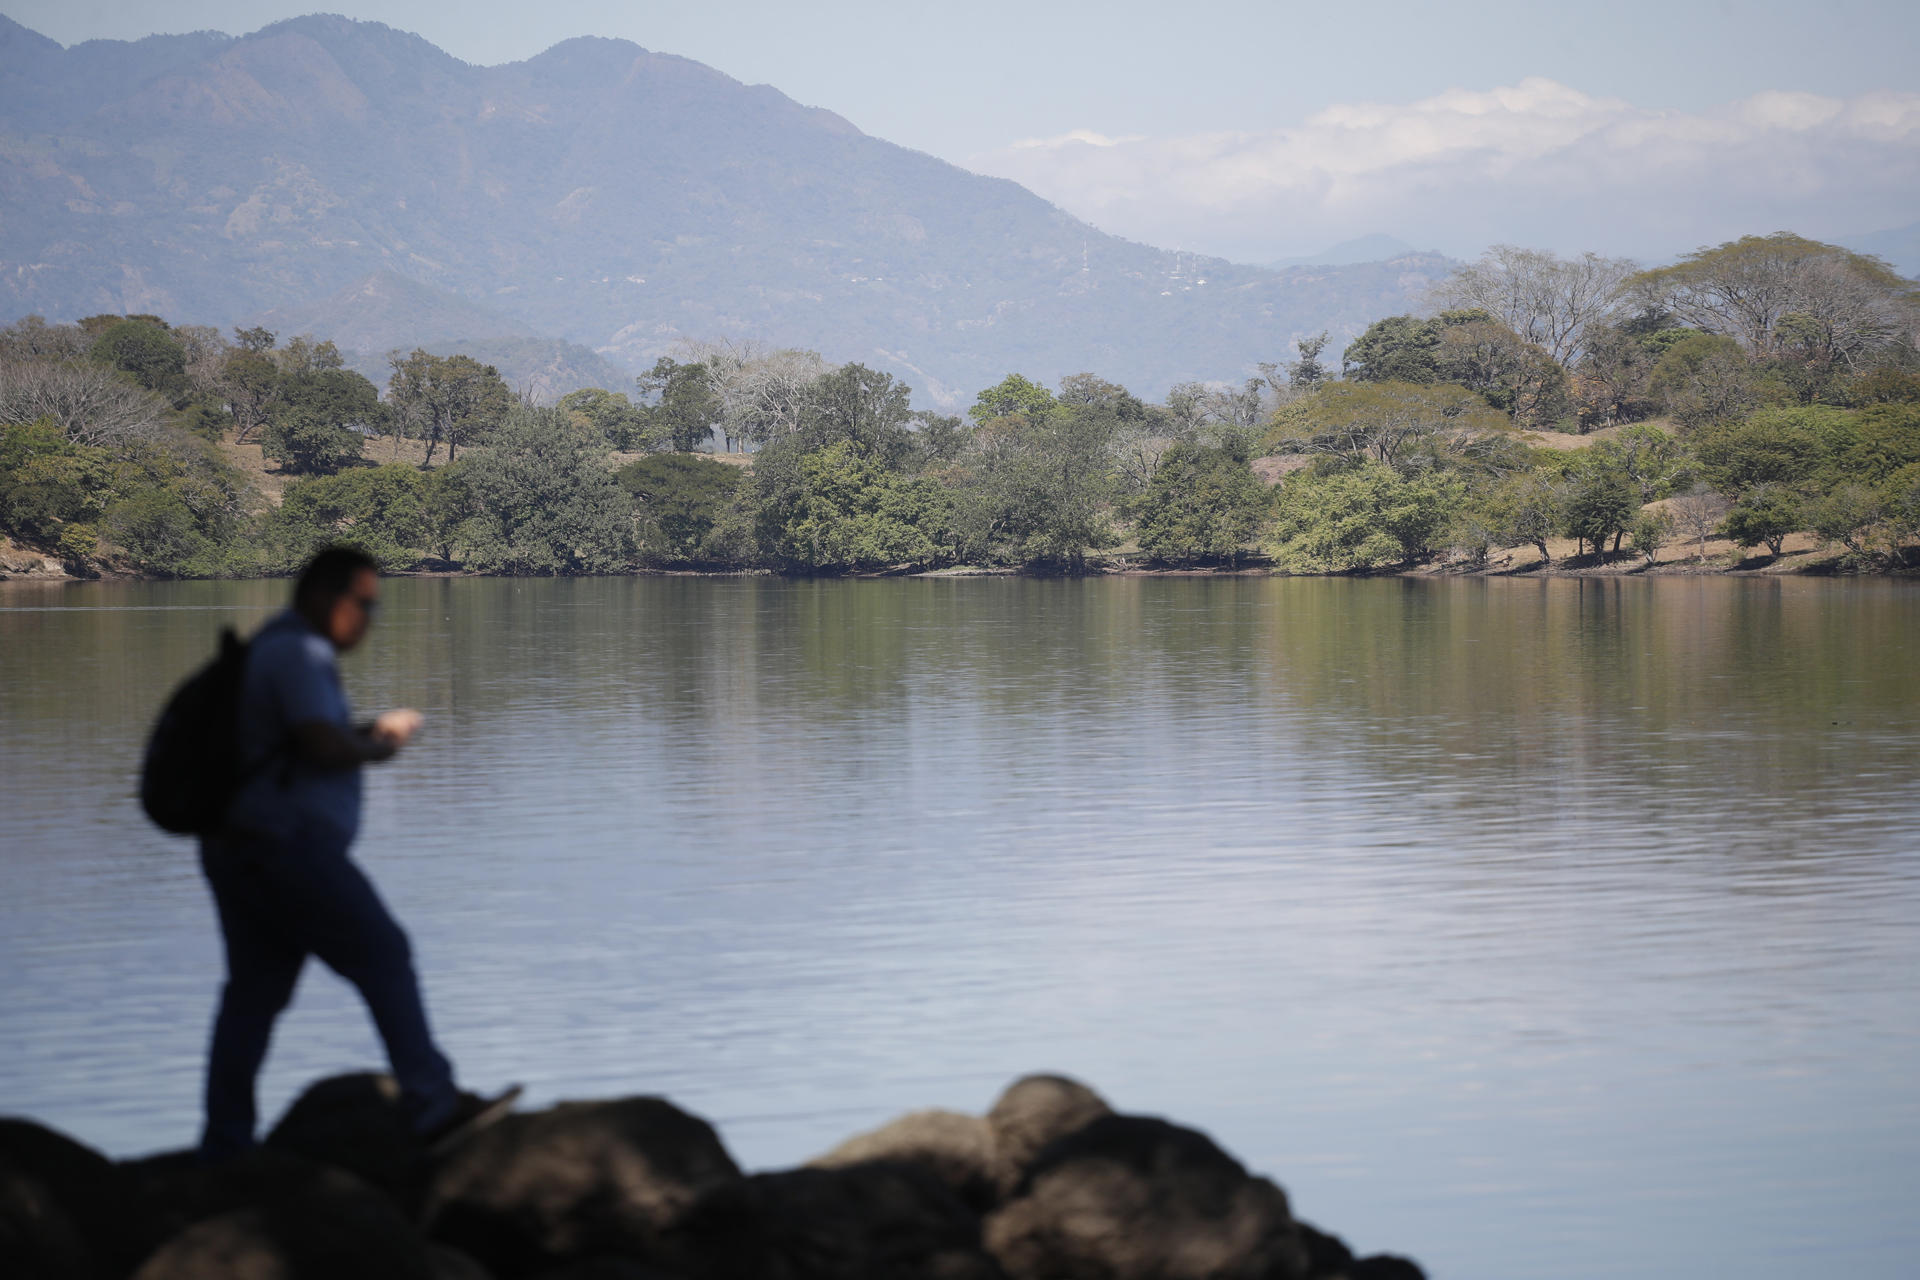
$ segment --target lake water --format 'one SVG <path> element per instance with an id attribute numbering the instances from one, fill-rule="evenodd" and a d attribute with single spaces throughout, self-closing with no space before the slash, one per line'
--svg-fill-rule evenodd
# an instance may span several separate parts
<path id="1" fill-rule="evenodd" d="M 373 637 L 344 664 L 357 706 L 418 705 L 429 727 L 409 754 L 372 774 L 361 856 L 413 934 L 438 1032 L 469 1083 L 527 1082 L 532 1101 L 660 1092 L 713 1120 L 743 1165 L 790 1165 L 912 1107 L 982 1110 L 1015 1075 L 1046 1068 L 1082 1077 L 1118 1106 L 1199 1126 L 1358 1250 L 1408 1252 L 1442 1280 L 1559 1277 L 1913 1275 L 1920 1241 L 1911 1185 L 1920 1163 L 1920 590 L 1899 581 L 1722 580 L 1201 580 L 391 580 Z M 116 1155 L 185 1144 L 196 1132 L 200 1058 L 220 967 L 216 929 L 189 847 L 146 828 L 130 793 L 138 749 L 155 706 L 226 624 L 254 625 L 283 598 L 284 583 L 0 587 L 1 1110 L 34 1115 Z M 381 1061 L 357 1000 L 332 974 L 310 968 L 262 1081 L 269 1117 L 309 1078 Z"/>

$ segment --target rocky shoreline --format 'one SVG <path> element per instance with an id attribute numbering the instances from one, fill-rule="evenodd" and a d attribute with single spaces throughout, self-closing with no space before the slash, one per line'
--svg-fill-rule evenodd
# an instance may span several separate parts
<path id="1" fill-rule="evenodd" d="M 707 1122 L 656 1096 L 569 1103 L 512 1115 L 436 1158 L 407 1133 L 388 1077 L 362 1073 L 317 1081 L 288 1110 L 258 1151 L 226 1165 L 205 1167 L 188 1151 L 117 1162 L 28 1119 L 0 1119 L 0 1259 L 18 1280 L 741 1280 L 1419 1280 L 1420 1267 L 1396 1255 L 1355 1256 L 1339 1238 L 1293 1218 L 1281 1187 L 1248 1171 L 1204 1134 L 1158 1118 L 1118 1113 L 1088 1087 L 1060 1076 L 1027 1076 L 1009 1086 L 984 1116 L 921 1110 L 854 1138 L 799 1169 L 743 1173 Z"/>

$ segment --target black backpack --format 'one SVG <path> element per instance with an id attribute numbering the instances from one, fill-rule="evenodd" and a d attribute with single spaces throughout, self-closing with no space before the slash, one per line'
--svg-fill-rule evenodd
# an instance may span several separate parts
<path id="1" fill-rule="evenodd" d="M 218 831 L 241 782 L 238 735 L 239 702 L 249 646 L 230 627 L 222 630 L 217 656 L 179 686 L 163 708 L 148 739 L 142 764 L 140 800 L 151 821 L 169 833 L 203 835 Z"/>

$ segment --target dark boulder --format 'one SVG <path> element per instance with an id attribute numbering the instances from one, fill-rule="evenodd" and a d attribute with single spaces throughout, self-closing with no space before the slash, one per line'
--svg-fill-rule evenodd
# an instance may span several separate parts
<path id="1" fill-rule="evenodd" d="M 1349 1248 L 1340 1237 L 1321 1231 L 1309 1224 L 1296 1220 L 1296 1228 L 1308 1258 L 1308 1274 L 1316 1280 L 1337 1280 L 1348 1276 L 1355 1260 Z"/>
<path id="2" fill-rule="evenodd" d="M 1013 1192 L 1038 1153 L 1051 1143 L 1112 1112 L 1112 1108 L 1093 1090 L 1065 1076 L 1041 1074 L 1022 1077 L 1002 1092 L 985 1119 L 993 1140 L 1002 1195 Z"/>
<path id="3" fill-rule="evenodd" d="M 649 1264 L 609 1254 L 565 1264 L 555 1269 L 540 1272 L 534 1280 L 685 1280 L 679 1274 L 660 1270 Z"/>
<path id="4" fill-rule="evenodd" d="M 253 1204 L 199 1220 L 161 1246 L 134 1275 L 135 1280 L 436 1280 L 437 1268 L 431 1248 L 388 1196 L 343 1170 L 321 1167 L 281 1188 L 267 1191 Z"/>
<path id="5" fill-rule="evenodd" d="M 1077 1276 L 1124 1280 L 1301 1280 L 1309 1274 L 1309 1255 L 1279 1186 L 1253 1176 L 1203 1134 L 1149 1117 L 1108 1115 L 1049 1143 L 1030 1163 L 1015 1196 L 986 1221 L 985 1244 L 1014 1280 Z"/>
<path id="6" fill-rule="evenodd" d="M 998 1204 L 999 1183 L 993 1134 L 984 1118 L 941 1110 L 924 1110 L 903 1115 L 878 1129 L 851 1138 L 808 1164 L 816 1168 L 838 1168 L 879 1161 L 917 1165 L 934 1175 L 974 1212 L 983 1214 Z"/>
<path id="7" fill-rule="evenodd" d="M 328 1167 L 292 1154 L 259 1148 L 231 1160 L 209 1166 L 192 1150 L 163 1153 L 122 1162 L 118 1168 L 136 1211 L 136 1219 L 146 1234 L 141 1253 L 142 1257 L 198 1222 L 236 1211 L 300 1195 L 329 1172 Z"/>
<path id="8" fill-rule="evenodd" d="M 936 1175 L 917 1165 L 870 1162 L 835 1168 L 808 1168 L 757 1175 L 707 1194 L 673 1231 L 667 1245 L 672 1266 L 697 1280 L 1002 1280 L 1002 1271 L 980 1247 L 979 1220 Z"/>
<path id="9" fill-rule="evenodd" d="M 101 1154 L 53 1130 L 27 1120 L 0 1117 L 0 1270 L 20 1280 L 86 1280 L 123 1275 L 142 1256 L 146 1233 L 135 1220 L 124 1180 L 114 1164 Z"/>
<path id="10" fill-rule="evenodd" d="M 409 1214 L 416 1213 L 433 1163 L 426 1145 L 413 1132 L 410 1120 L 400 1105 L 399 1085 L 391 1076 L 379 1073 L 352 1073 L 319 1080 L 302 1091 L 268 1135 L 264 1145 L 348 1170 L 394 1197 Z"/>
<path id="11" fill-rule="evenodd" d="M 1424 1280 L 1424 1273 L 1409 1260 L 1390 1255 L 1379 1255 L 1357 1260 L 1343 1240 L 1296 1219 L 1296 1226 L 1307 1254 L 1310 1280 Z"/>
<path id="12" fill-rule="evenodd" d="M 709 1124 L 656 1097 L 561 1105 L 545 1111 L 510 1116 L 457 1147 L 431 1175 L 423 1200 L 422 1221 L 432 1237 L 468 1252 L 504 1278 L 523 1276 L 602 1253 L 645 1260 L 655 1255 L 659 1234 L 676 1222 L 703 1192 L 740 1179 L 740 1172 Z"/>
<path id="13" fill-rule="evenodd" d="M 493 1280 L 490 1271 L 464 1252 L 436 1242 L 429 1242 L 428 1249 L 435 1280 Z"/>

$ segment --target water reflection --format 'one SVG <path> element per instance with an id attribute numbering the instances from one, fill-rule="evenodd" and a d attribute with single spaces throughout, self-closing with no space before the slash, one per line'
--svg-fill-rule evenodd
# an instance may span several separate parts
<path id="1" fill-rule="evenodd" d="M 796 1161 L 895 1111 L 930 1104 L 978 1110 L 1013 1073 L 1043 1067 L 1079 1072 L 1124 1105 L 1197 1122 L 1363 1248 L 1415 1252 L 1438 1276 L 1639 1275 L 1698 1269 L 1801 1275 L 1800 1249 L 1861 1274 L 1898 1274 L 1920 1242 L 1896 1190 L 1920 1149 L 1915 1033 L 1918 595 L 1902 583 L 1782 581 L 1287 581 L 1235 579 L 398 581 L 388 584 L 379 632 L 346 665 L 359 704 L 422 706 L 430 733 L 372 787 L 366 855 L 415 933 L 444 1040 L 475 1078 L 531 1080 L 542 1098 L 662 1090 L 713 1117 L 748 1164 Z M 186 1140 L 216 962 L 210 916 L 185 854 L 138 825 L 126 773 L 151 709 L 224 621 L 252 622 L 279 602 L 278 583 L 0 590 L 0 832 L 11 890 L 0 903 L 1 1039 L 20 1045 L 5 1102 L 119 1152 Z M 266 1083 L 269 1108 L 311 1075 L 379 1058 L 349 995 L 310 975 Z"/>

